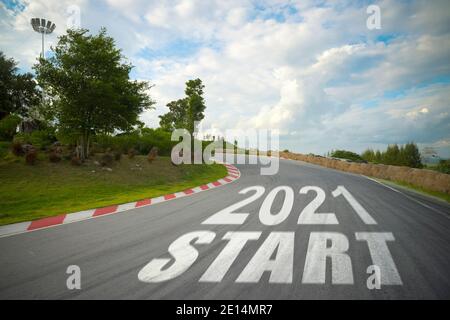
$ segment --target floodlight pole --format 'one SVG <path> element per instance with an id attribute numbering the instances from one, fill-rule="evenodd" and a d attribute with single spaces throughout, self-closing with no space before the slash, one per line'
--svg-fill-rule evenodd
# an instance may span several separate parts
<path id="1" fill-rule="evenodd" d="M 44 33 L 40 33 L 42 34 L 42 47 L 41 56 L 44 60 L 45 59 L 44 44 Z"/>
<path id="2" fill-rule="evenodd" d="M 51 34 L 57 26 L 49 20 L 38 18 L 32 18 L 31 20 L 31 24 L 33 28 L 33 30 L 41 34 L 42 38 L 42 49 L 41 56 L 44 60 L 45 58 L 44 42 L 45 34 Z"/>

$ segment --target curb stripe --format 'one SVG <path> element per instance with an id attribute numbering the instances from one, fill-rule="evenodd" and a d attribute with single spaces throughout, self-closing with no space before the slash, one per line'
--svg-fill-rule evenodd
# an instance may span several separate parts
<path id="1" fill-rule="evenodd" d="M 151 199 L 145 199 L 143 200 L 137 201 L 135 205 L 136 208 L 139 207 L 147 205 L 150 205 L 151 203 Z"/>
<path id="2" fill-rule="evenodd" d="M 164 196 L 164 200 L 170 200 L 176 198 L 175 194 L 169 194 Z"/>
<path id="3" fill-rule="evenodd" d="M 56 216 L 44 218 L 36 220 L 0 226 L 0 237 L 36 230 L 43 228 L 80 221 L 100 216 L 127 211 L 132 209 L 155 204 L 179 198 L 211 189 L 230 183 L 240 178 L 240 172 L 235 166 L 228 164 L 222 164 L 226 167 L 228 175 L 223 178 L 213 182 L 179 192 L 153 198 L 148 198 L 133 202 L 118 205 L 114 205 L 100 208 L 90 209 L 72 213 L 63 214 Z"/>
<path id="4" fill-rule="evenodd" d="M 114 205 L 112 206 L 101 208 L 95 209 L 93 216 L 99 216 L 101 215 L 108 214 L 116 212 L 118 205 Z"/>
<path id="5" fill-rule="evenodd" d="M 50 217 L 32 221 L 27 230 L 33 230 L 50 226 L 60 224 L 62 224 L 64 220 L 66 215 L 65 214 L 57 216 L 51 217 Z"/>

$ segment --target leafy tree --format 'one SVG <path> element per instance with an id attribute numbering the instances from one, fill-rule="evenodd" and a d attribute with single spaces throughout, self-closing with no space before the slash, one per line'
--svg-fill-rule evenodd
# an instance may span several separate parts
<path id="1" fill-rule="evenodd" d="M 15 114 L 23 116 L 28 116 L 30 109 L 39 104 L 40 98 L 41 96 L 31 73 L 19 74 L 18 72 L 17 63 L 13 59 L 9 59 L 5 57 L 4 53 L 0 51 L 0 120 L 10 114 Z"/>
<path id="2" fill-rule="evenodd" d="M 187 102 L 187 113 L 188 119 L 187 127 L 188 131 L 192 134 L 195 130 L 195 126 L 194 122 L 203 120 L 204 116 L 204 111 L 206 107 L 205 102 L 203 96 L 204 91 L 204 86 L 199 78 L 194 80 L 190 80 L 186 82 L 186 87 L 185 91 Z"/>
<path id="3" fill-rule="evenodd" d="M 372 149 L 368 149 L 362 153 L 361 157 L 365 160 L 369 162 L 374 162 L 375 160 L 375 153 Z"/>
<path id="4" fill-rule="evenodd" d="M 378 149 L 375 153 L 374 161 L 377 163 L 381 163 L 382 161 L 382 154 Z"/>
<path id="5" fill-rule="evenodd" d="M 389 145 L 386 150 L 382 155 L 382 160 L 384 164 L 391 165 L 398 165 L 399 163 L 399 156 L 400 152 L 399 148 L 397 144 L 392 144 L 394 145 Z"/>
<path id="6" fill-rule="evenodd" d="M 160 124 L 161 128 L 167 131 L 172 131 L 177 128 L 186 128 L 187 126 L 186 120 L 187 120 L 187 99 L 180 99 L 175 101 L 170 102 L 166 105 L 169 109 L 169 112 L 161 116 L 160 117 Z"/>
<path id="7" fill-rule="evenodd" d="M 54 55 L 46 60 L 42 59 L 34 66 L 39 84 L 51 98 L 51 103 L 54 108 L 59 133 L 72 138 L 77 142 L 80 159 L 84 160 L 89 154 L 89 147 L 91 136 L 101 133 L 106 134 L 119 130 L 126 131 L 139 124 L 138 116 L 141 112 L 152 107 L 154 103 L 146 92 L 150 87 L 147 82 L 130 81 L 129 74 L 133 66 L 125 62 L 121 50 L 116 48 L 114 40 L 106 34 L 106 29 L 102 28 L 97 35 L 89 35 L 87 29 L 67 30 L 67 34 L 59 37 L 58 44 L 53 49 Z"/>
<path id="8" fill-rule="evenodd" d="M 171 131 L 177 128 L 183 128 L 188 130 L 192 135 L 195 130 L 195 122 L 201 121 L 204 117 L 204 111 L 206 107 L 203 96 L 204 92 L 204 86 L 200 79 L 186 81 L 185 93 L 186 97 L 166 104 L 170 111 L 160 117 L 160 126 L 166 130 Z"/>
<path id="9" fill-rule="evenodd" d="M 0 140 L 5 140 L 9 141 L 13 139 L 14 135 L 16 134 L 17 128 L 21 120 L 22 119 L 18 116 L 14 114 L 11 114 L 7 116 L 0 120 Z"/>
<path id="10" fill-rule="evenodd" d="M 416 144 L 412 142 L 408 143 L 404 146 L 404 165 L 415 168 L 422 168 L 423 166 L 422 162 L 421 161 L 421 157 L 420 153 Z"/>

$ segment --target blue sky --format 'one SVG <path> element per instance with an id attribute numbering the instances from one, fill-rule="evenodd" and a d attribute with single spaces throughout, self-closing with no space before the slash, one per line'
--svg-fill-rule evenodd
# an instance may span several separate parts
<path id="1" fill-rule="evenodd" d="M 28 71 L 40 51 L 39 35 L 33 33 L 29 25 L 30 18 L 36 16 L 47 18 L 58 24 L 55 34 L 47 38 L 47 50 L 65 30 L 67 23 L 73 16 L 73 6 L 79 9 L 81 26 L 95 32 L 104 25 L 134 66 L 132 78 L 150 81 L 154 86 L 150 93 L 157 102 L 157 108 L 142 115 L 142 119 L 150 126 L 158 126 L 158 115 L 166 112 L 165 103 L 183 96 L 184 82 L 200 76 L 206 86 L 207 109 L 203 127 L 214 132 L 222 132 L 227 129 L 266 128 L 279 129 L 282 134 L 280 144 L 283 149 L 322 154 L 332 149 L 343 148 L 359 152 L 367 148 L 385 148 L 388 143 L 405 143 L 413 140 L 421 146 L 433 146 L 443 157 L 450 157 L 450 1 L 440 1 L 346 1 L 210 0 L 162 0 L 158 1 L 130 0 L 55 0 L 39 1 L 3 0 L 0 9 L 1 32 L 0 47 L 8 55 L 19 61 L 21 69 Z M 381 30 L 369 30 L 365 24 L 368 17 L 366 10 L 369 4 L 377 4 L 381 11 Z"/>

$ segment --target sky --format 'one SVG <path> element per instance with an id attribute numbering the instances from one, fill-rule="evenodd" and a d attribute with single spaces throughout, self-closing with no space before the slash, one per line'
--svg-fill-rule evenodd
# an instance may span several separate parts
<path id="1" fill-rule="evenodd" d="M 368 148 L 383 149 L 389 144 L 413 141 L 421 147 L 433 147 L 441 157 L 450 157 L 450 0 L 416 1 L 410 0 L 359 1 L 197 0 L 69 0 L 0 0 L 0 50 L 17 60 L 22 71 L 30 71 L 41 49 L 40 36 L 31 29 L 30 22 L 31 17 L 47 18 L 57 24 L 55 32 L 46 39 L 47 54 L 59 35 L 74 23 L 95 33 L 104 26 L 133 66 L 132 79 L 147 80 L 155 86 L 149 91 L 156 104 L 156 109 L 145 112 L 140 118 L 150 127 L 158 127 L 159 115 L 167 112 L 166 103 L 184 96 L 184 83 L 190 79 L 201 78 L 205 85 L 206 112 L 202 127 L 219 133 L 229 129 L 277 129 L 280 133 L 280 148 L 303 153 L 324 154 L 332 149 L 343 149 L 361 152 Z M 371 15 L 366 9 L 373 4 L 380 8 L 380 29 L 369 29 L 366 22 Z"/>

